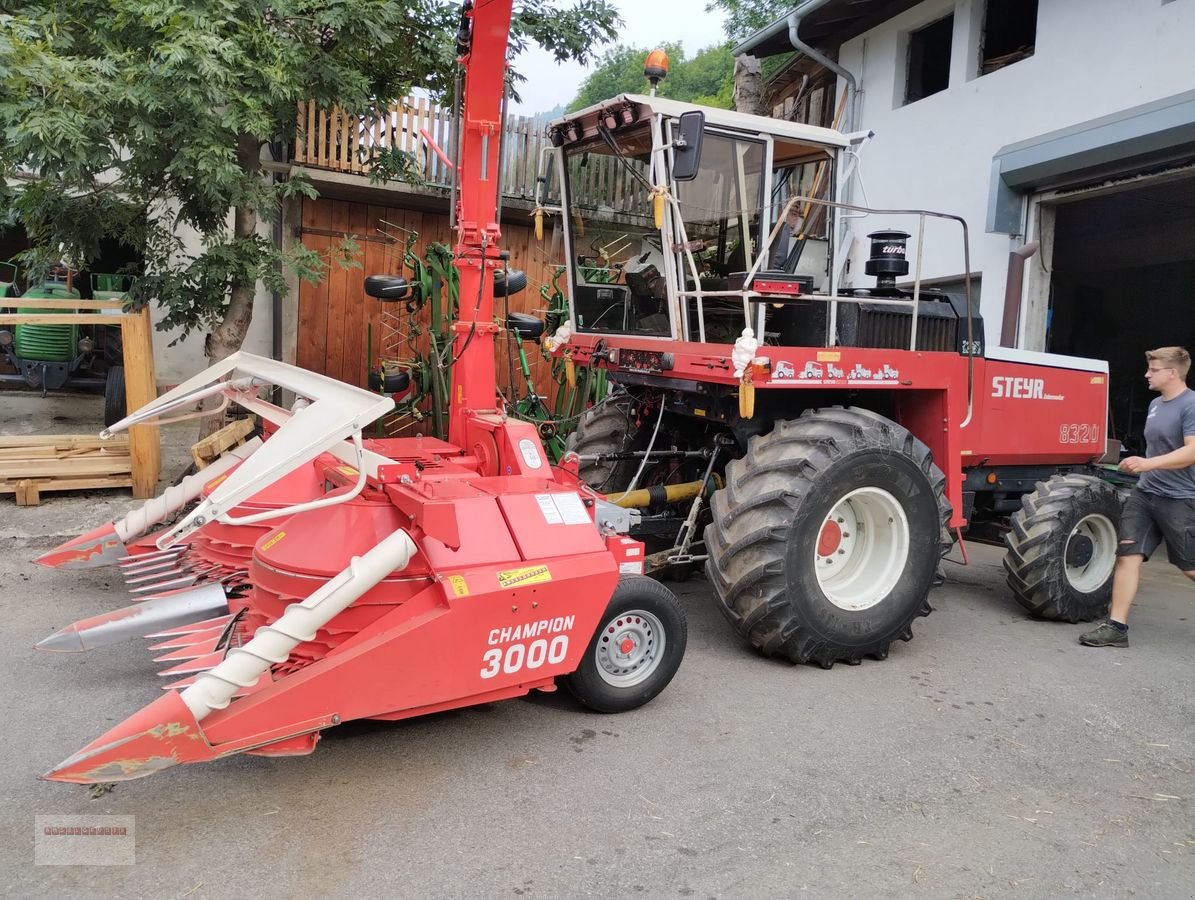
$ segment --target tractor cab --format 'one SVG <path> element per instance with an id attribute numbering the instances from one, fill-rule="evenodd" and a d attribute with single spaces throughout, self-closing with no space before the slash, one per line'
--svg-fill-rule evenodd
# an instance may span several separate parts
<path id="1" fill-rule="evenodd" d="M 788 347 L 850 346 L 964 351 L 968 333 L 983 335 L 977 319 L 966 328 L 967 300 L 916 286 L 913 291 L 897 287 L 897 278 L 909 273 L 906 232 L 887 227 L 868 234 L 874 252 L 865 270 L 878 280 L 864 289 L 844 289 L 836 282 L 851 241 L 841 239 L 846 217 L 861 217 L 870 211 L 836 202 L 868 134 L 849 135 L 834 130 L 641 95 L 622 95 L 551 124 L 548 135 L 557 152 L 555 176 L 566 250 L 573 335 L 602 337 L 608 347 L 622 343 L 617 336 L 695 343 L 732 344 L 749 327 L 761 344 Z"/>
<path id="2" fill-rule="evenodd" d="M 731 343 L 766 304 L 748 290 L 747 274 L 783 275 L 789 285 L 832 292 L 830 258 L 834 210 L 788 207 L 790 197 L 812 193 L 837 179 L 851 138 L 832 130 L 640 95 L 623 95 L 553 124 L 548 134 L 559 150 L 558 165 L 575 333 L 624 334 L 687 341 Z"/>

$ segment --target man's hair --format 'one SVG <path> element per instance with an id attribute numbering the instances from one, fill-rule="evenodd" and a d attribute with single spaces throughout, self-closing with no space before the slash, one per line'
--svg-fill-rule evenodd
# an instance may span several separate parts
<path id="1" fill-rule="evenodd" d="M 1185 381 L 1191 365 L 1191 357 L 1185 348 L 1178 346 L 1169 346 L 1147 351 L 1145 354 L 1148 361 L 1155 361 L 1166 367 L 1175 369 L 1180 379 Z"/>

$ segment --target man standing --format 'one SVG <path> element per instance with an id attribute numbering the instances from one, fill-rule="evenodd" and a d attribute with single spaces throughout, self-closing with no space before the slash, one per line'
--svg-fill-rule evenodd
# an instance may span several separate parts
<path id="1" fill-rule="evenodd" d="M 1146 380 L 1150 389 L 1162 395 L 1151 402 L 1145 423 L 1146 457 L 1129 457 L 1120 462 L 1120 470 L 1141 475 L 1122 512 L 1109 620 L 1079 637 L 1080 643 L 1095 647 L 1128 647 L 1127 617 L 1138 588 L 1140 567 L 1165 538 L 1168 559 L 1189 578 L 1195 581 L 1195 393 L 1185 385 L 1192 359 L 1183 347 L 1165 347 L 1146 352 L 1147 364 Z"/>

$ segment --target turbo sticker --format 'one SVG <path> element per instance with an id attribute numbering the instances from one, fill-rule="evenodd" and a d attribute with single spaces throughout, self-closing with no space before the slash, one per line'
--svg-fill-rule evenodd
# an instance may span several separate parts
<path id="1" fill-rule="evenodd" d="M 497 579 L 500 587 L 506 588 L 531 584 L 550 582 L 552 578 L 549 568 L 545 565 L 529 567 L 497 572 Z"/>

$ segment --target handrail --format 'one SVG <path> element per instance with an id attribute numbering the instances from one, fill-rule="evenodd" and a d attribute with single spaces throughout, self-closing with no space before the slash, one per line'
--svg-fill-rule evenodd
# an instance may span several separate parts
<path id="1" fill-rule="evenodd" d="M 839 296 L 837 292 L 826 295 L 808 295 L 807 299 L 829 302 L 831 306 L 827 326 L 827 343 L 834 340 L 837 327 L 837 303 L 842 302 L 897 305 L 913 308 L 909 350 L 916 350 L 917 325 L 922 277 L 924 227 L 927 216 L 958 222 L 962 230 L 964 261 L 964 287 L 967 313 L 966 318 L 967 394 L 967 413 L 960 427 L 970 424 L 973 412 L 974 374 L 974 313 L 969 250 L 969 230 L 965 219 L 958 215 L 918 209 L 877 209 L 808 196 L 794 195 L 787 201 L 768 236 L 743 280 L 744 285 L 749 285 L 760 270 L 795 204 L 800 201 L 867 214 L 891 216 L 898 215 L 914 215 L 919 217 L 919 224 L 913 297 L 909 300 L 893 298 Z M 746 288 L 736 291 L 705 291 L 700 288 L 700 279 L 695 276 L 696 290 L 677 290 L 677 296 L 682 302 L 682 313 L 687 319 L 687 306 L 682 301 L 691 297 L 697 301 L 699 335 L 704 342 L 703 300 L 708 297 L 739 297 L 743 301 L 745 326 L 751 328 L 750 301 L 763 296 Z M 678 200 L 669 195 L 668 199 L 677 219 L 682 218 Z M 685 240 L 684 247 L 690 266 L 696 276 L 696 267 Z"/>

